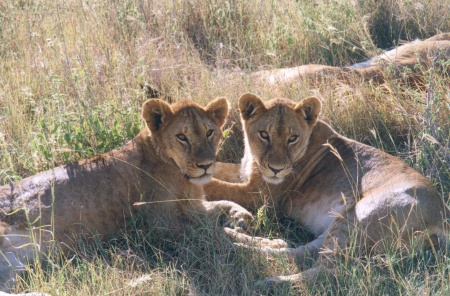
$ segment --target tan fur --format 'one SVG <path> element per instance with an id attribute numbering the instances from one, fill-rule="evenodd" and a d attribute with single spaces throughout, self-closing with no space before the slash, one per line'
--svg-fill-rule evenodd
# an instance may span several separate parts
<path id="1" fill-rule="evenodd" d="M 326 123 L 318 119 L 321 107 L 320 101 L 315 97 L 306 98 L 297 104 L 287 99 L 274 99 L 265 103 L 255 95 L 245 93 L 238 101 L 244 128 L 246 148 L 242 168 L 248 182 L 240 184 L 231 184 L 216 179 L 204 186 L 208 200 L 226 199 L 237 203 L 254 212 L 260 207 L 266 204 L 278 214 L 291 218 L 314 234 L 316 239 L 306 245 L 288 249 L 277 241 L 274 248 L 271 240 L 235 233 L 236 240 L 247 245 L 253 241 L 268 254 L 285 254 L 298 258 L 300 263 L 304 257 L 318 257 L 315 267 L 296 275 L 266 279 L 266 283 L 275 283 L 287 280 L 300 281 L 313 279 L 326 270 L 333 267 L 336 254 L 348 248 L 353 241 L 358 248 L 356 252 L 382 252 L 387 247 L 398 249 L 425 248 L 446 240 L 444 226 L 449 215 L 449 210 L 431 183 L 425 178 L 402 161 L 379 150 L 339 135 Z"/>
<path id="2" fill-rule="evenodd" d="M 47 247 L 54 243 L 68 250 L 81 238 L 88 241 L 94 237 L 106 240 L 119 230 L 138 208 L 155 225 L 155 229 L 162 229 L 159 234 L 172 237 L 182 233 L 186 225 L 194 223 L 193 215 L 206 215 L 212 218 L 223 213 L 228 213 L 232 221 L 245 226 L 252 219 L 251 214 L 240 206 L 228 201 L 206 202 L 201 185 L 210 180 L 213 170 L 217 147 L 222 137 L 221 128 L 225 122 L 228 111 L 228 103 L 224 97 L 213 101 L 204 108 L 190 101 L 180 101 L 171 106 L 160 100 L 149 100 L 143 104 L 143 117 L 147 123 L 147 127 L 129 143 L 108 153 L 76 163 L 55 168 L 25 179 L 18 183 L 0 187 L 0 255 L 0 287 L 6 291 L 14 281 L 15 273 L 23 270 L 27 260 L 45 252 Z M 139 208 L 134 204 L 144 202 Z"/>
<path id="3" fill-rule="evenodd" d="M 230 163 L 216 162 L 215 171 L 214 169 L 213 177 L 217 179 L 225 181 L 231 183 L 239 183 L 243 180 L 241 178 L 240 169 L 241 165 L 239 164 Z"/>
<path id="4" fill-rule="evenodd" d="M 387 81 L 386 75 L 391 76 L 401 82 L 405 82 L 409 85 L 424 88 L 426 83 L 422 72 L 431 68 L 443 72 L 449 71 L 438 63 L 450 59 L 450 33 L 442 33 L 422 41 L 418 40 L 410 42 L 383 53 L 367 61 L 347 67 L 338 67 L 310 64 L 289 68 L 259 71 L 251 74 L 251 78 L 254 83 L 262 82 L 274 85 L 281 84 L 283 85 L 291 83 L 307 83 L 313 85 L 317 85 L 327 81 L 337 81 L 347 83 L 360 79 L 364 81 L 372 81 L 376 83 L 383 83 Z M 409 74 L 404 70 L 409 68 Z"/>
<path id="5" fill-rule="evenodd" d="M 256 83 L 260 82 L 274 85 L 299 82 L 315 85 L 322 83 L 331 79 L 345 79 L 345 70 L 339 67 L 329 66 L 314 64 L 308 64 L 295 67 L 267 70 L 258 71 L 251 74 L 252 81 Z"/>

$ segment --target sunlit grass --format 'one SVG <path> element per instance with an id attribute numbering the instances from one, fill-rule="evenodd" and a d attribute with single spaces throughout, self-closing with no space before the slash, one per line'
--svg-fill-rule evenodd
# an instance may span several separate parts
<path id="1" fill-rule="evenodd" d="M 343 66 L 368 58 L 403 39 L 425 38 L 450 29 L 450 6 L 447 2 L 387 1 L 296 1 L 289 0 L 209 1 L 192 0 L 156 1 L 129 0 L 123 1 L 8 1 L 0 1 L 0 184 L 7 184 L 49 168 L 111 150 L 132 138 L 143 125 L 139 110 L 146 97 L 139 83 L 150 83 L 175 99 L 193 99 L 203 105 L 215 97 L 227 96 L 233 108 L 229 120 L 229 135 L 218 158 L 237 163 L 242 155 L 242 135 L 236 104 L 241 92 L 254 92 L 264 98 L 283 96 L 296 100 L 312 94 L 319 96 L 324 103 L 322 118 L 340 133 L 398 156 L 430 179 L 446 201 L 450 197 L 450 111 L 449 76 L 427 69 L 422 69 L 429 91 L 414 89 L 393 79 L 382 85 L 356 82 L 350 86 L 330 81 L 314 87 L 299 81 L 290 85 L 253 85 L 245 74 L 255 70 L 295 66 L 310 63 Z M 158 241 L 152 234 L 152 228 L 136 218 L 116 239 L 106 244 L 81 246 L 73 256 L 59 258 L 56 254 L 48 260 L 30 267 L 30 271 L 17 286 L 17 291 L 40 291 L 61 295 L 254 295 L 256 281 L 265 277 L 298 272 L 296 264 L 284 258 L 269 260 L 260 254 L 235 248 L 212 224 L 189 231 L 186 235 L 170 243 Z M 428 294 L 445 295 L 449 293 L 448 253 L 444 251 L 400 255 L 387 249 L 385 256 L 355 258 L 349 253 L 337 267 L 337 279 L 325 279 L 319 283 L 298 287 L 280 287 L 276 295 L 373 295 Z M 262 209 L 257 217 L 255 234 L 273 237 L 282 236 L 295 245 L 311 238 L 296 225 L 273 217 Z"/>

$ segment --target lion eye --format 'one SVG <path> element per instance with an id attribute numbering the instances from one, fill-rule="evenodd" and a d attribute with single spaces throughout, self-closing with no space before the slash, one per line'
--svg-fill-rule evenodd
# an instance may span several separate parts
<path id="1" fill-rule="evenodd" d="M 212 130 L 208 130 L 206 134 L 206 135 L 209 139 L 212 135 L 213 137 L 214 131 L 215 130 L 210 129 Z"/>
<path id="2" fill-rule="evenodd" d="M 179 141 L 183 142 L 187 142 L 187 137 L 183 134 L 177 134 L 176 136 Z"/>
<path id="3" fill-rule="evenodd" d="M 266 131 L 261 131 L 260 130 L 259 135 L 261 138 L 262 139 L 266 141 L 269 141 L 270 140 L 269 135 Z"/>
<path id="4" fill-rule="evenodd" d="M 298 140 L 298 136 L 296 135 L 291 135 L 288 139 L 288 144 L 290 144 L 294 143 Z"/>

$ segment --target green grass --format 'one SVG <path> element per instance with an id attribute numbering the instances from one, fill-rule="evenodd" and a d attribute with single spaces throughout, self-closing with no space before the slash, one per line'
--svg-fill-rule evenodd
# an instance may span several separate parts
<path id="1" fill-rule="evenodd" d="M 445 1 L 296 1 L 292 0 L 206 1 L 195 0 L 153 1 L 132 0 L 122 1 L 5 1 L 0 3 L 0 184 L 7 184 L 49 168 L 107 151 L 128 141 L 144 126 L 140 118 L 140 107 L 146 98 L 138 83 L 151 83 L 173 98 L 189 98 L 203 104 L 216 97 L 227 96 L 233 108 L 229 123 L 229 136 L 220 153 L 220 160 L 237 162 L 242 155 L 242 136 L 236 102 L 241 93 L 251 91 L 265 98 L 283 96 L 296 100 L 311 94 L 317 94 L 324 102 L 322 118 L 344 135 L 382 149 L 403 159 L 431 180 L 446 201 L 450 198 L 450 117 L 449 76 L 423 68 L 424 76 L 430 87 L 428 92 L 408 87 L 394 79 L 380 86 L 355 82 L 352 86 L 329 83 L 314 87 L 300 82 L 287 86 L 254 85 L 237 74 L 256 70 L 295 66 L 310 63 L 344 66 L 363 60 L 400 41 L 429 37 L 437 33 L 450 31 L 450 5 Z M 56 254 L 50 261 L 34 264 L 16 290 L 36 290 L 61 295 L 259 295 L 254 283 L 263 277 L 297 272 L 297 265 L 284 258 L 270 260 L 256 253 L 236 248 L 212 224 L 193 230 L 171 243 L 160 242 L 152 236 L 153 228 L 136 217 L 124 232 L 107 244 L 81 246 L 74 257 L 60 259 Z M 325 279 L 319 283 L 295 287 L 281 287 L 274 295 L 412 295 L 445 295 L 449 293 L 448 251 L 400 255 L 388 251 L 386 256 L 355 258 L 348 254 L 338 266 L 336 279 Z M 288 221 L 276 220 L 261 209 L 255 234 L 276 237 L 283 237 L 296 244 L 312 238 Z M 438 62 L 448 66 L 449 61 Z"/>

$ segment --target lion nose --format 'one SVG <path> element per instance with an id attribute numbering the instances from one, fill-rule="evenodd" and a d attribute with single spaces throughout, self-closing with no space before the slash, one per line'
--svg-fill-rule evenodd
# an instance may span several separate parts
<path id="1" fill-rule="evenodd" d="M 283 165 L 284 166 L 278 165 L 271 165 L 269 164 L 268 166 L 270 169 L 274 174 L 275 175 L 283 170 L 285 166 Z"/>
<path id="2" fill-rule="evenodd" d="M 196 165 L 197 167 L 205 170 L 205 171 L 213 165 L 213 162 L 209 162 L 205 163 L 196 163 Z"/>

